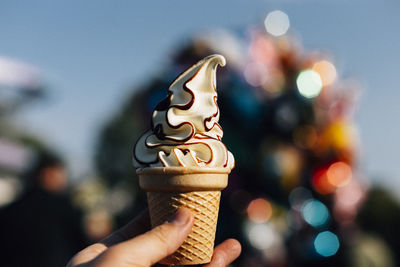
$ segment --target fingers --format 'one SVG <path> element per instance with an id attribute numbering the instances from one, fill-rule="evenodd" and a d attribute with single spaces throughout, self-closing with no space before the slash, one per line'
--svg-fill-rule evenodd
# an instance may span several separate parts
<path id="1" fill-rule="evenodd" d="M 189 233 L 193 225 L 193 216 L 187 209 L 180 209 L 172 220 L 163 224 L 144 234 L 141 234 L 150 228 L 148 211 L 147 210 L 125 226 L 108 237 L 101 242 L 88 247 L 76 255 L 67 266 L 77 266 L 92 261 L 97 266 L 108 266 L 108 264 L 115 266 L 149 266 L 154 264 L 175 251 L 183 242 Z M 211 262 L 203 266 L 206 267 L 221 267 L 226 266 L 232 262 L 240 255 L 241 249 L 240 243 L 236 240 L 232 239 L 228 239 L 216 247 Z M 136 238 L 125 241 L 130 238 L 134 237 L 139 234 Z M 113 246 L 107 250 L 108 246 Z M 120 242 L 122 243 L 115 245 Z"/>
<path id="2" fill-rule="evenodd" d="M 239 242 L 237 240 L 233 239 L 228 239 L 216 247 L 215 247 L 213 256 L 211 262 L 203 266 L 204 267 L 224 267 L 231 263 L 232 262 L 240 255 L 241 251 L 241 246 Z"/>
<path id="3" fill-rule="evenodd" d="M 117 262 L 121 263 L 121 266 L 151 266 L 172 253 L 178 249 L 190 232 L 194 221 L 194 216 L 186 209 L 180 209 L 176 214 L 171 222 L 167 222 L 145 233 L 127 241 L 118 244 L 109 248 L 106 252 L 101 255 L 97 261 L 102 263 L 101 265 L 107 266 L 108 263 L 111 266 Z"/>
<path id="4" fill-rule="evenodd" d="M 74 256 L 68 264 L 67 267 L 74 266 L 81 264 L 86 263 L 94 259 L 107 249 L 109 247 L 116 244 L 127 240 L 143 233 L 150 229 L 150 220 L 148 210 L 146 209 L 135 218 L 126 225 L 113 233 L 100 242 L 92 245 L 84 249 Z"/>
<path id="5" fill-rule="evenodd" d="M 101 243 L 108 247 L 127 240 L 130 239 L 147 231 L 151 228 L 150 222 L 150 218 L 149 213 L 147 208 L 126 225 L 116 231 L 109 236 L 104 239 L 99 243 Z"/>

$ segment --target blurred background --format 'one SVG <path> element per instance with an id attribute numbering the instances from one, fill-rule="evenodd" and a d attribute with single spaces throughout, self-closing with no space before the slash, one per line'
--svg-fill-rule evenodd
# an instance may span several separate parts
<path id="1" fill-rule="evenodd" d="M 146 206 L 145 194 L 138 189 L 137 177 L 131 163 L 133 145 L 142 132 L 148 129 L 153 107 L 167 95 L 168 86 L 179 73 L 209 54 L 218 53 L 227 57 L 227 66 L 218 70 L 217 83 L 221 113 L 220 123 L 224 130 L 223 141 L 235 156 L 236 167 L 230 176 L 229 187 L 223 191 L 216 243 L 233 236 L 243 244 L 243 254 L 232 266 L 400 266 L 400 231 L 397 226 L 400 222 L 400 172 L 396 157 L 400 148 L 400 127 L 395 118 L 400 115 L 397 86 L 400 39 L 398 32 L 400 4 L 396 1 L 293 1 L 263 0 L 199 1 L 149 1 L 138 3 L 131 1 L 7 1 L 0 2 L 0 219 L 1 251 L 5 266 L 63 266 L 75 252 L 105 236 L 128 221 Z"/>

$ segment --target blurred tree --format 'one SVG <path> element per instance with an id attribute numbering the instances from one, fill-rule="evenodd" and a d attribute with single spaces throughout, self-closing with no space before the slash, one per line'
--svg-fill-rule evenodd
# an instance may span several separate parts
<path id="1" fill-rule="evenodd" d="M 13 165 L 13 158 L 15 164 L 22 166 L 24 165 L 27 166 L 35 153 L 39 153 L 44 151 L 45 147 L 40 138 L 27 133 L 16 126 L 13 121 L 15 112 L 19 112 L 31 102 L 43 99 L 45 96 L 46 86 L 39 70 L 35 67 L 20 61 L 13 59 L 4 57 L 0 57 L 0 142 L 4 151 L 0 151 L 0 173 L 5 172 L 14 171 L 13 175 L 23 171 L 22 167 L 18 170 L 9 165 Z M 19 164 L 17 161 L 21 161 Z"/>
<path id="2" fill-rule="evenodd" d="M 364 205 L 360 211 L 358 218 L 358 221 L 362 229 L 369 233 L 373 233 L 383 238 L 392 249 L 395 252 L 400 251 L 400 230 L 397 225 L 400 225 L 400 205 L 398 199 L 396 199 L 386 190 L 380 187 L 373 187 L 369 192 Z M 398 253 L 394 253 L 396 262 L 396 266 L 400 266 L 400 256 Z"/>

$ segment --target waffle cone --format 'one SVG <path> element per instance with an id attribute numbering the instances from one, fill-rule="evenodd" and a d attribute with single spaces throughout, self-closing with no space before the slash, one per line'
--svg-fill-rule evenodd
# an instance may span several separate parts
<path id="1" fill-rule="evenodd" d="M 152 227 L 158 226 L 166 221 L 177 212 L 178 209 L 182 207 L 189 209 L 194 215 L 194 225 L 190 234 L 176 252 L 162 260 L 160 263 L 171 265 L 191 265 L 209 263 L 213 254 L 214 242 L 218 215 L 221 190 L 227 186 L 227 180 L 230 170 L 225 168 L 205 168 L 171 167 L 166 168 L 160 167 L 153 168 L 138 169 L 140 187 L 147 191 L 147 196 L 150 216 Z"/>

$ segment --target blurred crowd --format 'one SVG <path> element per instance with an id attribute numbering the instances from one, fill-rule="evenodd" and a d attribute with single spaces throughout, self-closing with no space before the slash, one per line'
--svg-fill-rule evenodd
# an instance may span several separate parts
<path id="1" fill-rule="evenodd" d="M 227 67 L 218 70 L 218 103 L 222 114 L 220 121 L 224 131 L 223 141 L 235 156 L 236 168 L 230 175 L 229 186 L 222 195 L 216 243 L 233 236 L 243 244 L 243 254 L 232 266 L 377 266 L 387 267 L 400 265 L 400 233 L 396 226 L 400 221 L 400 204 L 383 189 L 371 186 L 359 168 L 359 149 L 361 145 L 353 119 L 361 90 L 354 81 L 340 77 L 331 56 L 317 51 L 306 51 L 298 40 L 289 34 L 289 20 L 284 12 L 276 11 L 268 14 L 263 27 L 252 27 L 241 33 L 220 31 L 194 36 L 192 40 L 176 48 L 170 60 L 141 86 L 134 86 L 131 97 L 125 100 L 121 108 L 104 126 L 98 136 L 97 147 L 94 153 L 96 168 L 90 176 L 81 178 L 76 185 L 68 184 L 65 162 L 47 147 L 44 141 L 24 134 L 12 125 L 11 113 L 28 100 L 40 97 L 40 84 L 34 83 L 33 87 L 17 85 L 21 90 L 12 97 L 0 102 L 0 228 L 2 239 L 1 249 L 6 266 L 63 266 L 72 255 L 87 244 L 101 239 L 123 224 L 146 207 L 145 193 L 138 189 L 137 177 L 131 164 L 133 141 L 147 128 L 153 108 L 166 96 L 168 86 L 178 74 L 205 56 L 215 53 L 226 55 L 228 62 Z"/>
<path id="2" fill-rule="evenodd" d="M 62 160 L 55 155 L 43 154 L 37 159 L 25 176 L 25 189 L 18 199 L 0 211 L 0 233 L 2 240 L 0 247 L 2 254 L 2 266 L 63 266 L 78 249 L 83 249 L 86 243 L 86 239 L 81 223 L 82 214 L 78 209 L 74 208 L 66 192 L 67 186 L 67 175 L 65 166 Z"/>

